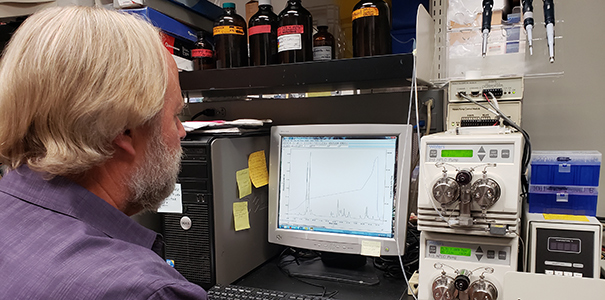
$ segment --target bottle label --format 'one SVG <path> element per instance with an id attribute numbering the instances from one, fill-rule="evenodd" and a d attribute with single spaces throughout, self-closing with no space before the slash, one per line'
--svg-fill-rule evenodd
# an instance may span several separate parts
<path id="1" fill-rule="evenodd" d="M 244 35 L 244 31 L 243 27 L 230 25 L 231 26 L 217 26 L 213 28 L 213 35 L 229 34 L 240 35 Z"/>
<path id="2" fill-rule="evenodd" d="M 192 52 L 192 56 L 193 58 L 208 57 L 213 57 L 213 51 L 209 49 L 193 49 Z"/>
<path id="3" fill-rule="evenodd" d="M 378 8 L 374 7 L 365 7 L 356 10 L 352 12 L 352 20 L 353 20 L 364 17 L 379 16 L 379 12 Z"/>
<path id="4" fill-rule="evenodd" d="M 304 33 L 304 26 L 302 25 L 288 25 L 286 26 L 282 26 L 278 28 L 278 36 L 294 34 L 300 34 Z"/>
<path id="5" fill-rule="evenodd" d="M 251 36 L 257 34 L 267 33 L 271 33 L 271 25 L 257 25 L 259 26 L 254 26 L 249 28 L 249 35 Z"/>
<path id="6" fill-rule="evenodd" d="M 288 51 L 291 50 L 301 50 L 302 48 L 302 35 L 300 34 L 288 34 L 284 35 L 278 36 L 278 52 Z"/>
<path id="7" fill-rule="evenodd" d="M 332 47 L 330 46 L 319 46 L 313 48 L 313 61 L 331 60 L 332 58 Z"/>

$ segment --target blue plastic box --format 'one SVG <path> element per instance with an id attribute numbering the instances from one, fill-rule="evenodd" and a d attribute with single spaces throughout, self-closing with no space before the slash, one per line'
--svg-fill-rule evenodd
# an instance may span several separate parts
<path id="1" fill-rule="evenodd" d="M 599 177 L 602 154 L 597 151 L 533 151 L 531 161 L 529 196 L 528 201 L 530 213 L 545 213 L 595 216 L 597 208 Z"/>
<path id="2" fill-rule="evenodd" d="M 529 213 L 536 213 L 564 214 L 577 215 L 596 216 L 598 196 L 598 187 L 563 186 L 545 185 L 531 185 L 529 191 Z"/>
<path id="3" fill-rule="evenodd" d="M 596 151 L 532 151 L 530 175 L 530 184 L 541 185 L 599 186 L 599 176 L 602 156 L 600 152 Z"/>
<path id="4" fill-rule="evenodd" d="M 159 28 L 165 32 L 171 35 L 184 40 L 188 40 L 192 42 L 197 42 L 197 32 L 193 29 L 182 23 L 149 7 L 137 9 L 128 9 L 122 10 L 129 13 L 141 15 L 155 26 Z"/>

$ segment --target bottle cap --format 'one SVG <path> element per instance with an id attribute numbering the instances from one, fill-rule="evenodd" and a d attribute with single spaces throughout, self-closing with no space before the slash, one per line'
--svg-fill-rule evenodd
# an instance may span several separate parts
<path id="1" fill-rule="evenodd" d="M 225 8 L 235 8 L 235 3 L 230 2 L 226 2 L 225 4 L 224 2 L 222 7 Z"/>
<path id="2" fill-rule="evenodd" d="M 271 5 L 271 0 L 258 0 L 258 4 L 259 6 L 262 5 Z"/>

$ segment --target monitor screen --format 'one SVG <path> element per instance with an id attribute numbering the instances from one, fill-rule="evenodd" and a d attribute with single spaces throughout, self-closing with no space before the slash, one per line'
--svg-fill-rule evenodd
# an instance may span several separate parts
<path id="1" fill-rule="evenodd" d="M 295 247 L 331 252 L 357 254 L 372 254 L 391 255 L 403 254 L 407 220 L 412 129 L 410 125 L 352 124 L 277 126 L 272 128 L 270 156 L 269 211 L 269 242 Z"/>

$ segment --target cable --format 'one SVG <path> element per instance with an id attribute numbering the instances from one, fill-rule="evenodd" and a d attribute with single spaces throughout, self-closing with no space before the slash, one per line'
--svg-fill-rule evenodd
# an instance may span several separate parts
<path id="1" fill-rule="evenodd" d="M 487 107 L 469 97 L 463 92 L 459 92 L 457 95 L 487 110 L 493 114 L 505 120 L 507 125 L 511 126 L 523 135 L 525 141 L 524 145 L 524 149 L 522 157 L 522 171 L 521 169 L 522 192 L 521 196 L 526 199 L 529 188 L 529 183 L 527 179 L 527 170 L 531 157 L 531 144 L 529 134 L 507 116 L 501 111 L 492 103 L 496 97 L 490 91 L 489 94 L 493 99 L 491 101 L 488 97 L 486 93 L 484 93 L 488 103 L 493 109 Z"/>
<path id="2" fill-rule="evenodd" d="M 488 111 L 497 116 L 499 115 L 499 113 L 481 104 L 475 100 L 467 96 L 466 93 L 462 92 L 458 92 L 458 96 L 463 98 L 483 108 Z"/>
<path id="3" fill-rule="evenodd" d="M 523 272 L 527 272 L 527 256 L 528 250 L 526 247 L 522 237 L 520 236 L 518 232 L 515 232 L 517 236 L 518 236 L 521 243 L 522 249 L 522 270 Z"/>
<path id="4" fill-rule="evenodd" d="M 524 149 L 522 159 L 522 172 L 521 176 L 522 186 L 522 197 L 526 198 L 529 191 L 529 183 L 527 177 L 527 170 L 530 162 L 531 156 L 531 144 L 529 134 L 513 121 L 509 118 L 503 113 L 495 106 L 490 102 L 496 98 L 492 92 L 489 92 L 489 94 L 492 98 L 492 100 L 488 99 L 487 94 L 484 94 L 489 104 L 496 110 L 498 115 L 504 119 L 508 124 L 514 128 L 524 136 L 525 143 L 524 144 Z"/>
<path id="5" fill-rule="evenodd" d="M 332 297 L 338 293 L 338 291 L 328 292 L 326 287 L 322 285 L 310 282 L 293 275 L 287 270 L 283 267 L 293 263 L 300 264 L 301 260 L 307 261 L 312 260 L 316 260 L 320 259 L 320 255 L 313 251 L 300 251 L 290 247 L 286 248 L 280 253 L 277 266 L 280 271 L 289 277 L 293 278 L 303 283 L 313 286 L 321 288 L 323 291 L 319 296 L 323 297 Z M 285 259 L 289 256 L 292 256 L 292 258 L 288 260 Z M 317 294 L 307 294 L 313 296 L 318 296 Z M 286 251 L 291 252 L 286 255 Z"/>
<path id="6" fill-rule="evenodd" d="M 190 121 L 193 121 L 200 116 L 204 115 L 207 116 L 212 117 L 216 115 L 216 110 L 213 108 L 207 108 L 195 114 L 195 115 L 191 117 Z"/>
<path id="7" fill-rule="evenodd" d="M 420 140 L 419 117 L 418 96 L 417 92 L 416 69 L 416 48 L 414 42 L 413 59 L 412 84 L 412 89 L 410 92 L 410 106 L 411 108 L 412 96 L 413 92 L 415 96 L 416 116 L 416 124 L 418 144 L 418 148 L 420 148 Z M 400 253 L 402 253 L 399 246 L 399 242 L 396 234 L 396 244 L 399 261 L 402 272 L 408 288 L 410 288 L 410 284 L 406 274 L 405 269 Z M 397 214 L 397 220 L 396 224 L 399 224 L 399 220 L 400 214 Z M 410 114 L 408 112 L 408 123 L 409 125 Z M 417 299 L 416 295 L 413 294 L 414 299 L 418 300 Z M 406 138 L 406 143 L 409 142 Z"/>
<path id="8" fill-rule="evenodd" d="M 421 137 L 419 125 L 419 114 L 418 97 L 417 74 L 417 68 L 416 64 L 417 60 L 416 49 L 414 49 L 413 54 L 413 70 L 412 79 L 413 89 L 415 97 L 416 115 L 416 120 L 417 134 L 418 144 L 420 147 L 420 141 Z"/>
<path id="9" fill-rule="evenodd" d="M 397 260 L 383 257 L 374 258 L 374 265 L 376 268 L 385 272 L 384 276 L 397 279 L 404 278 L 409 289 L 412 290 L 407 276 L 413 276 L 414 271 L 418 270 L 420 250 L 420 233 L 412 223 L 408 222 L 406 240 L 406 250 L 404 255 L 398 255 Z M 413 298 L 417 299 L 415 294 L 413 294 Z M 397 242 L 397 248 L 400 245 Z M 401 253 L 399 247 L 398 252 Z"/>

